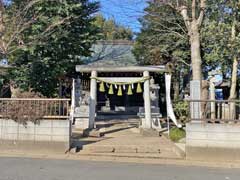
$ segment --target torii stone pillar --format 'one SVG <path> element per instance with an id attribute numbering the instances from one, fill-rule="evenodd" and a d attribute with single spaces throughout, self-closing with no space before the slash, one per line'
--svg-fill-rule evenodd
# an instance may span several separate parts
<path id="1" fill-rule="evenodd" d="M 152 126 L 151 110 L 151 106 L 150 91 L 150 80 L 146 80 L 144 83 L 144 99 L 145 115 L 145 121 L 142 126 L 142 128 L 150 129 Z M 144 77 L 149 77 L 149 71 L 144 71 L 143 74 Z"/>
<path id="2" fill-rule="evenodd" d="M 96 107 L 97 91 L 97 80 L 95 79 L 97 76 L 97 71 L 92 71 L 91 74 L 90 92 L 89 109 L 89 128 L 92 129 L 94 128 L 95 122 Z"/>

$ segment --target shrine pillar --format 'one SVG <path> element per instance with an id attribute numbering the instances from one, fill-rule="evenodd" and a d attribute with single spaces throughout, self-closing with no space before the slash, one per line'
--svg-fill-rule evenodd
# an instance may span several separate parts
<path id="1" fill-rule="evenodd" d="M 96 110 L 97 94 L 97 81 L 96 79 L 97 75 L 97 71 L 92 71 L 91 74 L 90 91 L 89 108 L 89 128 L 92 129 L 93 129 L 95 124 Z"/>
<path id="2" fill-rule="evenodd" d="M 151 107 L 150 90 L 150 79 L 146 79 L 148 80 L 145 80 L 144 85 L 144 100 L 145 116 L 145 121 L 142 125 L 142 129 L 143 128 L 149 129 L 152 128 L 152 124 L 151 111 Z M 149 78 L 150 74 L 149 76 L 149 71 L 144 71 L 143 74 L 144 78 Z"/>

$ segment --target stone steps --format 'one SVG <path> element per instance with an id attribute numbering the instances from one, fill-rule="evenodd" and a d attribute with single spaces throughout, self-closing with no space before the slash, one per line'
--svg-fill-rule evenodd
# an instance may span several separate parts
<path id="1" fill-rule="evenodd" d="M 163 146 L 162 148 L 158 147 L 150 146 L 143 146 L 125 145 L 90 145 L 92 144 L 83 146 L 81 151 L 92 153 L 156 153 L 158 154 L 164 152 L 173 152 L 173 148 L 171 147 L 165 147 Z"/>
<path id="2" fill-rule="evenodd" d="M 70 152 L 76 153 L 80 155 L 99 156 L 105 156 L 122 157 L 126 157 L 147 158 L 155 158 L 178 159 L 182 159 L 185 157 L 185 153 L 175 146 L 169 146 L 165 144 L 162 144 L 162 147 L 146 146 L 123 145 L 95 145 L 95 141 L 91 144 L 86 144 L 81 147 L 81 149 L 74 149 Z"/>
<path id="3" fill-rule="evenodd" d="M 81 152 L 77 153 L 78 155 L 87 156 L 95 156 L 112 157 L 116 157 L 139 158 L 143 158 L 160 159 L 183 159 L 183 157 L 175 154 L 176 153 L 171 152 L 167 152 L 153 153 L 121 153 L 117 152 L 113 153 L 105 153 L 107 152 L 99 153 L 90 153 L 87 151 L 79 151 Z"/>
<path id="4" fill-rule="evenodd" d="M 179 156 L 174 153 L 168 152 L 163 152 L 158 154 L 156 153 L 92 153 L 84 152 L 80 152 L 78 153 L 74 153 L 75 155 L 86 156 L 106 157 L 112 157 L 116 158 L 120 157 L 129 158 L 139 158 L 156 159 L 185 159 L 185 157 L 183 156 Z"/>
<path id="5" fill-rule="evenodd" d="M 168 142 L 162 141 L 160 138 L 158 144 L 151 143 L 151 141 L 149 141 L 146 145 L 140 144 L 138 145 L 139 140 L 140 139 L 136 138 L 136 141 L 131 143 L 124 143 L 124 142 L 120 140 L 118 141 L 109 139 L 103 140 L 98 141 L 100 142 L 92 142 L 88 144 L 83 145 L 80 150 L 79 153 L 85 155 L 99 155 L 104 156 L 102 155 L 113 156 L 124 156 L 129 155 L 132 157 L 142 157 L 165 158 L 183 158 L 185 155 L 183 151 L 173 144 L 171 144 Z M 143 141 L 147 142 L 146 137 Z"/>
<path id="6" fill-rule="evenodd" d="M 90 129 L 85 129 L 77 128 L 73 127 L 73 134 L 78 134 L 87 137 L 87 136 L 94 137 L 100 137 L 105 135 L 106 134 L 113 133 L 111 132 L 119 131 L 131 128 L 137 127 L 137 122 L 133 120 L 132 121 L 122 122 L 112 121 L 97 123 L 96 125 L 96 129 L 88 130 Z"/>

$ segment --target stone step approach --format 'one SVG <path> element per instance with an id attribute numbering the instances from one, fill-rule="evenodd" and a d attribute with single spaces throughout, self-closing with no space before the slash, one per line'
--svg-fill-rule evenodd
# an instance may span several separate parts
<path id="1" fill-rule="evenodd" d="M 139 157 L 162 158 L 184 158 L 184 153 L 177 146 L 164 136 L 159 137 L 155 136 L 154 137 L 144 136 L 140 134 L 138 128 L 130 128 L 128 129 L 123 129 L 123 130 L 106 134 L 102 137 L 99 138 L 95 137 L 84 138 L 80 139 L 79 144 L 76 148 L 78 153 L 81 155 L 117 156 L 119 157 L 123 156 L 128 157 Z M 76 150 L 71 150 L 74 151 Z"/>
<path id="2" fill-rule="evenodd" d="M 159 137 L 157 141 L 154 142 L 154 139 L 148 137 L 147 139 L 143 138 L 142 140 L 138 140 L 134 138 L 135 141 L 131 141 L 130 139 L 134 139 L 132 138 L 128 139 L 123 139 L 121 140 L 117 138 L 109 139 L 100 141 L 95 143 L 89 144 L 83 146 L 79 153 L 82 154 L 102 155 L 113 156 L 111 155 L 118 156 L 143 157 L 164 158 L 180 158 L 184 157 L 184 153 L 181 152 L 174 144 L 166 142 Z"/>

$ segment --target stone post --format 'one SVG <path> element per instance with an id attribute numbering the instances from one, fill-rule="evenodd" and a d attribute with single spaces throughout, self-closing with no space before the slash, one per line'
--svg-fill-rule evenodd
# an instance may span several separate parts
<path id="1" fill-rule="evenodd" d="M 150 91 L 150 80 L 146 80 L 144 83 L 144 99 L 145 115 L 145 122 L 143 124 L 143 128 L 148 128 L 149 130 L 152 126 L 151 110 L 151 106 Z M 145 77 L 149 77 L 149 71 L 144 71 L 143 76 Z"/>
<path id="2" fill-rule="evenodd" d="M 93 71 L 91 72 L 91 76 L 92 80 L 91 78 L 90 88 L 90 92 L 89 107 L 89 128 L 92 129 L 94 128 L 95 120 L 96 109 L 97 93 L 97 80 L 93 78 L 97 77 L 97 71 Z"/>
<path id="3" fill-rule="evenodd" d="M 76 79 L 74 85 L 75 83 L 75 105 L 76 107 L 80 107 L 81 103 L 81 96 L 82 90 L 81 83 L 81 79 L 77 78 L 79 79 Z"/>
<path id="4" fill-rule="evenodd" d="M 216 78 L 212 77 L 210 79 L 210 100 L 216 101 L 215 100 L 215 87 L 214 83 L 215 79 Z M 215 102 L 211 102 L 211 119 L 215 119 L 215 112 L 216 114 L 215 107 Z"/>
<path id="5" fill-rule="evenodd" d="M 75 104 L 75 79 L 73 79 L 72 84 L 71 100 L 71 104 L 70 117 L 71 123 L 73 123 L 74 119 Z"/>
<path id="6" fill-rule="evenodd" d="M 71 99 L 71 111 L 74 111 L 75 107 L 75 79 L 73 79 L 72 82 L 72 86 Z"/>
<path id="7" fill-rule="evenodd" d="M 201 98 L 201 91 L 200 89 L 201 85 L 200 81 L 196 80 L 192 80 L 191 82 L 190 80 L 190 94 L 191 100 L 199 100 L 200 102 Z M 191 102 L 190 106 L 191 110 L 191 119 L 195 122 L 194 120 L 198 120 L 201 119 L 201 103 L 199 102 Z M 196 121 L 198 122 L 200 121 Z"/>

